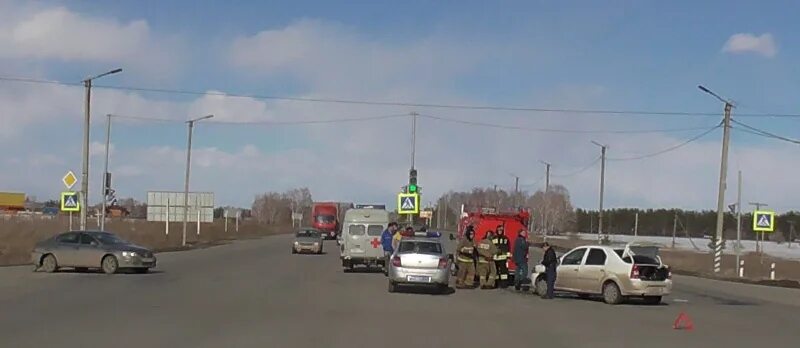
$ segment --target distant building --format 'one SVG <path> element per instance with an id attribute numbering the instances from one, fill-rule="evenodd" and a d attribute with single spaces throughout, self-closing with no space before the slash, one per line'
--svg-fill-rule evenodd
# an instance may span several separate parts
<path id="1" fill-rule="evenodd" d="M 0 211 L 9 212 L 17 212 L 25 210 L 26 197 L 24 193 L 0 192 Z"/>

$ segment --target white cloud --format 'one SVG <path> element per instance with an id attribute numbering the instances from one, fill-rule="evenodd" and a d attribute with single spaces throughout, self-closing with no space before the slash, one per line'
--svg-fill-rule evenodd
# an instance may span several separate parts
<path id="1" fill-rule="evenodd" d="M 749 33 L 738 33 L 733 35 L 728 39 L 723 48 L 723 52 L 734 53 L 753 53 L 761 55 L 765 57 L 772 58 L 779 52 L 773 37 L 771 33 L 765 33 L 761 35 L 757 35 Z"/>
<path id="2" fill-rule="evenodd" d="M 16 60 L 52 60 L 68 62 L 100 62 L 109 64 L 110 69 L 118 66 L 151 76 L 160 76 L 173 71 L 179 58 L 178 51 L 174 48 L 179 42 L 168 36 L 154 34 L 145 20 L 135 20 L 125 23 L 112 18 L 92 17 L 77 13 L 63 7 L 47 8 L 36 8 L 21 6 L 7 6 L 10 12 L 0 16 L 3 21 L 0 25 L 0 58 Z"/>
<path id="3" fill-rule="evenodd" d="M 406 43 L 390 45 L 363 37 L 349 28 L 338 24 L 323 21 L 306 19 L 295 22 L 283 28 L 265 30 L 254 35 L 235 39 L 230 48 L 230 60 L 234 65 L 251 73 L 273 74 L 288 73 L 313 85 L 315 91 L 335 91 L 341 95 L 347 93 L 368 93 L 378 88 L 383 91 L 390 91 L 394 88 L 402 89 L 415 85 L 434 85 L 469 69 L 491 52 L 475 45 L 454 45 L 452 40 L 434 35 L 428 38 Z"/>

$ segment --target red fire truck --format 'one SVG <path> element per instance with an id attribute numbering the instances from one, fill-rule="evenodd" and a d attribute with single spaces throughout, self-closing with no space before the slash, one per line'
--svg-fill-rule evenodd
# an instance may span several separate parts
<path id="1" fill-rule="evenodd" d="M 478 241 L 482 240 L 486 235 L 488 231 L 496 231 L 498 226 L 504 226 L 505 235 L 509 240 L 509 248 L 513 252 L 514 244 L 520 230 L 528 231 L 529 222 L 531 216 L 529 211 L 525 210 L 521 210 L 509 212 L 494 212 L 493 210 L 484 208 L 473 212 L 463 213 L 458 226 L 458 239 L 462 239 L 467 226 L 473 226 L 475 233 L 474 240 Z M 507 264 L 511 278 L 513 276 L 516 266 L 510 257 L 507 262 Z"/>

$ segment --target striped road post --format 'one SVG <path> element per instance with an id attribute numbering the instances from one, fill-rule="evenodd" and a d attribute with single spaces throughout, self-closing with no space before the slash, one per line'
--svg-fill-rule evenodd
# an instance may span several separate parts
<path id="1" fill-rule="evenodd" d="M 722 251 L 724 240 L 723 242 L 722 238 L 718 238 L 715 250 L 714 261 L 714 272 L 719 274 L 721 266 Z"/>

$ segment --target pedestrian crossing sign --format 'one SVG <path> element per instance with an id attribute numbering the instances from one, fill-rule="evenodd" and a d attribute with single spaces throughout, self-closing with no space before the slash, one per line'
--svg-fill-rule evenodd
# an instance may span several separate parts
<path id="1" fill-rule="evenodd" d="M 62 192 L 61 197 L 61 211 L 68 212 L 76 212 L 80 211 L 79 197 L 77 192 Z"/>
<path id="2" fill-rule="evenodd" d="M 419 214 L 419 194 L 415 193 L 411 194 L 401 193 L 398 196 L 398 214 Z"/>
<path id="3" fill-rule="evenodd" d="M 770 211 L 754 211 L 753 216 L 753 231 L 760 232 L 774 232 L 775 227 L 774 224 L 775 213 Z"/>

